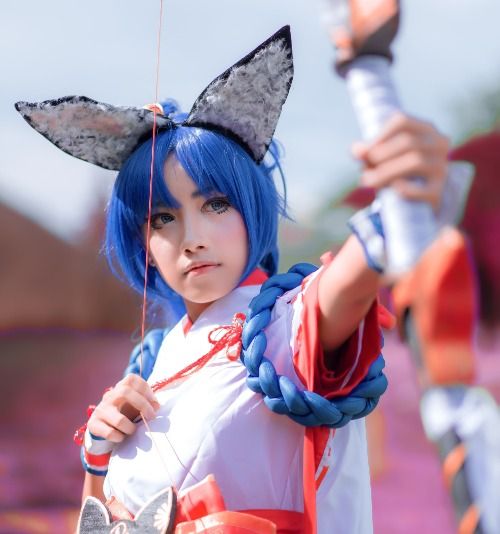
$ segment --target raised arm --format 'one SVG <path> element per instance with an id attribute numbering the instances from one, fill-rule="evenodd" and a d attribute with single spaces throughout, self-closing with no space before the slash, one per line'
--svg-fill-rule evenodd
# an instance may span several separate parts
<path id="1" fill-rule="evenodd" d="M 362 184 L 377 189 L 384 187 L 393 187 L 405 198 L 429 202 L 436 211 L 439 207 L 447 170 L 448 140 L 430 124 L 398 113 L 390 119 L 380 135 L 371 143 L 356 143 L 353 148 L 353 154 L 363 164 Z M 331 264 L 327 267 L 319 282 L 318 296 L 320 313 L 319 322 L 320 340 L 325 351 L 330 351 L 340 346 L 355 330 L 372 305 L 378 290 L 384 281 L 383 276 L 368 266 L 363 249 L 357 238 L 351 236 Z M 423 179 L 417 184 L 411 178 L 417 175 Z"/>

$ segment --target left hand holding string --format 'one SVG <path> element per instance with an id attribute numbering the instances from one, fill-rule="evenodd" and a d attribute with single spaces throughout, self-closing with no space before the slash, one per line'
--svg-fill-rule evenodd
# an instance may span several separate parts
<path id="1" fill-rule="evenodd" d="M 362 162 L 364 168 L 361 178 L 362 186 L 378 189 L 388 186 L 394 187 L 403 197 L 408 199 L 429 202 L 436 212 L 439 208 L 447 172 L 447 157 L 449 149 L 449 140 L 431 124 L 403 114 L 398 113 L 390 119 L 379 136 L 370 143 L 355 143 L 352 148 L 353 155 Z"/>

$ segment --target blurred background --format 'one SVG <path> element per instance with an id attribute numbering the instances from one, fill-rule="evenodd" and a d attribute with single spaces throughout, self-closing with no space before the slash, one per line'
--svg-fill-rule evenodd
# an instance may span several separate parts
<path id="1" fill-rule="evenodd" d="M 85 410 L 121 375 L 140 328 L 140 300 L 111 276 L 100 253 L 106 204 L 115 174 L 64 155 L 36 133 L 17 114 L 12 104 L 19 100 L 38 101 L 76 94 L 119 105 L 143 105 L 154 100 L 159 2 L 51 0 L 47 2 L 3 0 L 0 6 L 0 322 L 0 532 L 71 533 L 79 505 L 82 475 L 77 446 L 72 444 L 72 433 L 86 418 Z M 419 401 L 428 384 L 462 382 L 480 386 L 500 400 L 500 209 L 500 134 L 497 130 L 500 107 L 500 41 L 497 37 L 500 5 L 496 0 L 406 0 L 395 50 L 394 78 L 408 112 L 429 119 L 452 138 L 455 158 L 474 162 L 477 172 L 461 227 L 466 255 L 458 260 L 451 254 L 443 280 L 451 273 L 466 273 L 469 291 L 460 305 L 471 311 L 461 332 L 462 374 L 435 375 L 433 355 L 417 362 L 397 331 L 387 332 L 385 350 L 390 388 L 369 423 L 375 533 L 447 533 L 457 532 L 457 507 L 443 476 L 439 448 L 427 439 L 420 420 Z M 320 19 L 321 4 L 307 0 L 212 0 L 164 0 L 160 85 L 161 98 L 174 97 L 187 111 L 199 93 L 213 78 L 284 24 L 291 24 L 294 47 L 295 79 L 276 133 L 285 148 L 284 170 L 287 178 L 290 212 L 295 221 L 283 224 L 281 236 L 283 270 L 299 259 L 317 262 L 321 253 L 333 245 L 338 248 L 347 235 L 346 221 L 354 209 L 370 201 L 368 192 L 354 191 L 359 169 L 350 156 L 350 144 L 360 136 L 344 85 L 332 72 L 333 52 Z M 416 280 L 404 281 L 395 305 L 387 294 L 382 297 L 400 318 L 400 333 L 405 337 L 404 320 L 412 309 L 420 339 L 420 357 L 441 333 L 418 330 L 422 304 L 414 305 Z M 436 310 L 438 306 L 443 285 L 433 288 Z M 442 266 L 442 248 L 429 261 Z M 448 320 L 436 311 L 435 323 Z M 454 270 L 454 261 L 461 261 L 461 270 Z"/>

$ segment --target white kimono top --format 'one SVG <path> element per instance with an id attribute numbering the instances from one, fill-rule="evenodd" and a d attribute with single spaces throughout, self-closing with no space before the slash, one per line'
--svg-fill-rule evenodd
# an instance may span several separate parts
<path id="1" fill-rule="evenodd" d="M 230 362 L 224 349 L 192 376 L 173 383 L 155 394 L 161 405 L 155 420 L 148 423 L 150 432 L 141 420 L 135 433 L 114 448 L 104 486 L 106 497 L 114 496 L 134 515 L 147 499 L 171 484 L 181 493 L 211 474 L 215 476 L 228 510 L 277 509 L 302 512 L 304 508 L 302 474 L 304 428 L 285 416 L 273 413 L 264 404 L 262 396 L 251 391 L 246 384 L 247 371 L 239 359 Z M 307 331 L 304 313 L 307 307 L 312 314 L 317 306 L 317 283 L 321 269 L 305 280 L 302 286 L 288 292 L 276 301 L 270 323 L 265 330 L 268 342 L 265 354 L 273 363 L 278 373 L 287 376 L 301 389 L 305 389 L 300 377 L 305 366 L 315 365 L 315 391 L 324 394 L 349 391 L 361 380 L 380 350 L 380 335 L 374 306 L 356 332 L 336 354 L 339 364 L 338 372 L 327 369 L 320 354 L 304 354 L 304 336 L 317 336 L 317 332 Z M 372 532 L 371 499 L 364 419 L 359 419 L 338 430 L 323 429 L 322 450 L 316 451 L 317 521 L 319 534 L 363 534 Z M 152 384 L 173 375 L 213 348 L 206 337 L 218 325 L 230 325 L 235 312 L 246 312 L 250 300 L 259 292 L 260 285 L 240 286 L 207 308 L 186 333 L 182 319 L 164 338 L 148 383 Z"/>

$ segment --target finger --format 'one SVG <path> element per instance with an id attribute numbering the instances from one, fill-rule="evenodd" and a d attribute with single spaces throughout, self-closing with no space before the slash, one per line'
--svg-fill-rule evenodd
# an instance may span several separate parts
<path id="1" fill-rule="evenodd" d="M 398 157 L 417 148 L 421 148 L 421 140 L 410 133 L 406 131 L 397 134 L 382 142 L 375 143 L 366 149 L 365 154 L 365 160 L 369 167 L 374 167 L 394 158 Z"/>
<path id="2" fill-rule="evenodd" d="M 138 375 L 134 374 L 129 374 L 119 383 L 121 383 L 130 387 L 134 389 L 139 393 L 148 399 L 149 402 L 158 409 L 160 405 L 150 386 L 147 381 Z"/>
<path id="3" fill-rule="evenodd" d="M 428 182 L 427 184 L 417 183 L 413 181 L 403 180 L 398 180 L 393 185 L 400 195 L 408 200 L 423 201 L 432 205 L 434 212 L 438 210 L 440 205 L 442 189 L 442 183 L 435 181 Z"/>
<path id="4" fill-rule="evenodd" d="M 402 178 L 407 178 L 420 177 L 425 180 L 430 180 L 443 181 L 446 174 L 446 161 L 442 159 L 428 158 L 418 151 L 412 151 L 391 159 L 375 168 L 365 170 L 362 175 L 361 180 L 364 186 L 378 188 L 388 186 L 393 182 Z"/>
<path id="5" fill-rule="evenodd" d="M 446 159 L 449 149 L 449 142 L 447 138 L 432 128 L 430 131 L 418 132 L 406 129 L 394 133 L 389 138 L 372 143 L 365 151 L 364 156 L 369 166 L 376 166 L 390 159 L 400 156 L 406 152 L 419 151 L 427 158 L 432 159 Z"/>
<path id="6" fill-rule="evenodd" d="M 130 404 L 135 407 L 135 403 L 128 397 L 132 397 L 137 400 L 137 395 L 146 398 L 154 412 L 159 409 L 160 405 L 149 384 L 142 378 L 136 375 L 131 374 L 123 379 L 112 389 L 104 394 L 103 398 L 103 402 L 110 405 L 116 406 L 120 409 L 127 404 Z M 151 419 L 152 417 L 148 410 L 147 417 Z M 140 403 L 142 408 L 143 403 Z"/>
<path id="7" fill-rule="evenodd" d="M 114 443 L 121 443 L 127 435 L 102 420 L 98 419 L 93 420 L 88 422 L 88 428 L 91 433 L 95 436 L 105 439 Z"/>
<path id="8" fill-rule="evenodd" d="M 117 396 L 118 403 L 114 405 L 119 408 L 119 412 L 127 415 L 131 419 L 135 419 L 140 412 L 146 419 L 151 420 L 156 417 L 156 410 L 150 400 L 143 395 L 142 392 L 138 392 L 130 387 L 125 385 L 121 385 L 119 393 L 118 391 Z"/>
<path id="9" fill-rule="evenodd" d="M 115 410 L 108 413 L 106 423 L 118 431 L 127 436 L 132 435 L 136 429 L 136 425 L 124 414 L 117 410 Z"/>
<path id="10" fill-rule="evenodd" d="M 386 141 L 398 133 L 405 131 L 422 134 L 428 133 L 436 131 L 434 127 L 431 123 L 417 119 L 399 112 L 391 116 L 387 121 L 379 135 L 373 140 L 373 144 L 381 143 Z"/>
<path id="11" fill-rule="evenodd" d="M 98 425 L 100 421 L 105 425 L 112 427 L 121 432 L 127 435 L 129 435 L 135 431 L 135 426 L 130 418 L 115 406 L 109 405 L 101 404 L 97 406 L 88 422 L 89 430 L 95 425 Z M 138 414 L 137 409 L 134 413 Z"/>
<path id="12" fill-rule="evenodd" d="M 106 413 L 110 410 L 117 409 L 120 413 L 125 414 L 130 420 L 134 420 L 141 412 L 145 418 L 151 420 L 155 418 L 155 414 L 160 405 L 156 401 L 154 405 L 141 393 L 138 392 L 122 380 L 113 390 L 105 394 L 102 401 L 96 408 L 96 413 L 101 414 L 101 419 L 106 419 Z"/>
<path id="13" fill-rule="evenodd" d="M 354 158 L 366 162 L 366 156 L 368 149 L 368 145 L 365 143 L 360 142 L 356 142 L 351 145 L 351 153 Z"/>

